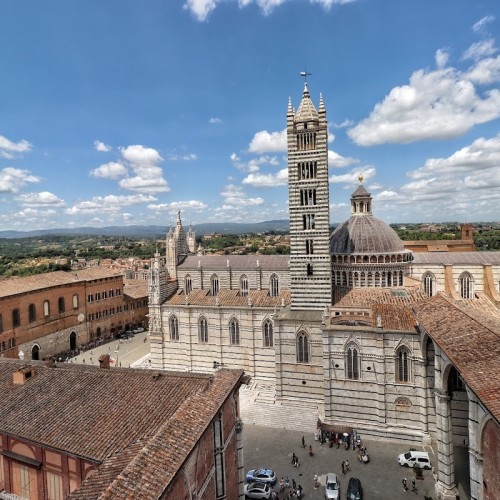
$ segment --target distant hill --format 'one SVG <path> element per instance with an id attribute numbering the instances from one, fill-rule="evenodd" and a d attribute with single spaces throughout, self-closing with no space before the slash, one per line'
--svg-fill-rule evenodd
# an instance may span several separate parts
<path id="1" fill-rule="evenodd" d="M 16 231 L 12 230 L 4 231 L 0 231 L 0 238 L 4 238 L 8 239 L 34 237 L 48 235 L 87 235 L 140 237 L 148 238 L 165 236 L 168 229 L 166 226 L 149 226 L 132 225 L 128 226 L 112 226 L 96 228 L 92 227 L 66 228 L 25 231 Z M 256 223 L 235 223 L 231 222 L 209 223 L 205 223 L 193 225 L 193 229 L 197 235 L 201 235 L 211 233 L 234 234 L 254 233 L 274 231 L 289 231 L 289 221 L 285 219 L 283 220 L 275 220 Z"/>

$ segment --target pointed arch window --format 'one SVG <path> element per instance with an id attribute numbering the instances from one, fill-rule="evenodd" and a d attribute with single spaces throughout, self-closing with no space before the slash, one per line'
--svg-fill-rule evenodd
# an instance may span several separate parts
<path id="1" fill-rule="evenodd" d="M 264 322 L 263 327 L 263 346 L 266 347 L 273 347 L 273 326 L 271 320 L 268 319 Z"/>
<path id="2" fill-rule="evenodd" d="M 169 320 L 170 339 L 174 341 L 178 341 L 179 339 L 179 331 L 178 320 L 176 316 L 172 315 Z"/>
<path id="3" fill-rule="evenodd" d="M 28 313 L 29 321 L 30 323 L 35 321 L 36 319 L 36 308 L 35 304 L 30 304 L 29 306 Z"/>
<path id="4" fill-rule="evenodd" d="M 211 278 L 211 295 L 215 296 L 219 294 L 219 279 L 217 275 L 215 273 Z"/>
<path id="5" fill-rule="evenodd" d="M 467 272 L 463 272 L 459 278 L 459 282 L 460 294 L 461 298 L 466 299 L 474 299 L 474 292 L 473 281 L 472 276 Z"/>
<path id="6" fill-rule="evenodd" d="M 239 323 L 237 319 L 233 318 L 230 320 L 229 327 L 230 345 L 239 345 L 240 343 L 240 332 Z"/>
<path id="7" fill-rule="evenodd" d="M 248 283 L 248 279 L 246 275 L 242 275 L 240 279 L 240 292 L 241 296 L 248 296 L 248 290 L 249 292 Z"/>
<path id="8" fill-rule="evenodd" d="M 184 286 L 185 294 L 188 295 L 192 292 L 192 279 L 190 275 L 186 275 L 184 282 L 185 283 Z"/>
<path id="9" fill-rule="evenodd" d="M 270 278 L 270 296 L 275 297 L 279 295 L 279 280 L 277 275 L 273 274 Z"/>
<path id="10" fill-rule="evenodd" d="M 208 324 L 207 319 L 203 316 L 199 317 L 198 326 L 199 342 L 202 343 L 208 343 Z"/>
<path id="11" fill-rule="evenodd" d="M 395 371 L 396 378 L 396 382 L 403 383 L 410 382 L 411 377 L 410 376 L 411 363 L 409 350 L 405 347 L 400 347 L 396 352 L 396 373 Z"/>
<path id="12" fill-rule="evenodd" d="M 302 331 L 298 333 L 296 340 L 296 358 L 298 363 L 310 363 L 310 350 L 309 339 L 306 333 Z"/>
<path id="13" fill-rule="evenodd" d="M 360 358 L 358 346 L 355 344 L 350 344 L 347 348 L 345 353 L 346 361 L 346 378 L 356 380 L 360 379 Z"/>

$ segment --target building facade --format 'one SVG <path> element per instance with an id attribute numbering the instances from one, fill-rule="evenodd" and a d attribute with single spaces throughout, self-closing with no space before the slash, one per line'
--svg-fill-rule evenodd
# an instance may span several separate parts
<path id="1" fill-rule="evenodd" d="M 278 400 L 292 409 L 303 404 L 303 412 L 315 407 L 322 422 L 332 426 L 349 426 L 366 435 L 448 444 L 439 446 L 439 465 L 448 464 L 438 476 L 438 492 L 441 498 L 455 498 L 452 453 L 442 420 L 451 414 L 455 443 L 468 447 L 473 433 L 483 443 L 483 432 L 474 418 L 468 382 L 457 361 L 447 354 L 455 365 L 456 374 L 445 391 L 455 394 L 452 405 L 443 409 L 436 381 L 447 349 L 439 346 L 433 335 L 434 324 L 425 333 L 420 329 L 416 311 L 426 303 L 435 308 L 441 295 L 481 311 L 499 333 L 500 252 L 414 253 L 407 249 L 391 227 L 373 216 L 372 197 L 361 183 L 351 196 L 351 217 L 330 234 L 329 225 L 326 111 L 322 98 L 316 111 L 306 84 L 297 112 L 289 102 L 287 115 L 291 256 L 217 256 L 189 255 L 180 259 L 168 252 L 164 259 L 157 255 L 151 264 L 150 309 L 152 366 L 161 369 L 204 371 L 218 365 L 242 369 L 255 380 L 275 385 Z M 498 408 L 485 406 L 485 413 L 496 426 L 499 420 Z M 170 247 L 186 248 L 185 234 L 179 229 L 174 236 L 185 240 Z M 474 487 L 474 499 L 489 498 L 481 488 Z M 177 262 L 174 274 L 166 263 Z"/>

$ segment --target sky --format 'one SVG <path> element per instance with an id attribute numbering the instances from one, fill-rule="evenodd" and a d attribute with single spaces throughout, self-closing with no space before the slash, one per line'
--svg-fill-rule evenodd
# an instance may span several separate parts
<path id="1" fill-rule="evenodd" d="M 345 221 L 350 215 L 350 196 L 357 186 L 360 173 L 373 197 L 373 214 L 388 223 L 500 221 L 500 1 L 492 0 L 78 0 L 3 0 L 0 19 L 0 230 L 25 230 L 89 226 L 174 224 L 179 210 L 185 225 L 219 221 L 254 222 L 288 218 L 286 139 L 286 113 L 289 97 L 296 110 L 304 87 L 303 70 L 309 73 L 307 84 L 316 107 L 322 94 L 327 111 L 329 141 L 330 223 Z"/>

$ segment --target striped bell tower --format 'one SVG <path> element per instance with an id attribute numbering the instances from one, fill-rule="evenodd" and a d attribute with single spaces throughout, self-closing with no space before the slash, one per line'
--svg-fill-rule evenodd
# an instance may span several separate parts
<path id="1" fill-rule="evenodd" d="M 291 251 L 290 260 L 291 290 L 291 310 L 307 309 L 312 310 L 322 310 L 331 303 L 331 272 L 329 248 L 329 192 L 328 169 L 328 136 L 326 110 L 321 95 L 318 111 L 312 102 L 306 81 L 299 109 L 295 112 L 289 99 L 287 114 L 287 134 L 289 201 Z"/>

